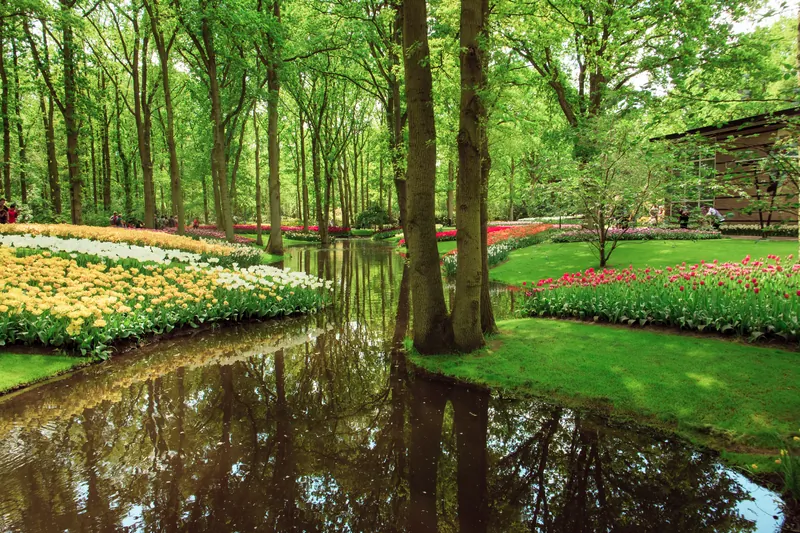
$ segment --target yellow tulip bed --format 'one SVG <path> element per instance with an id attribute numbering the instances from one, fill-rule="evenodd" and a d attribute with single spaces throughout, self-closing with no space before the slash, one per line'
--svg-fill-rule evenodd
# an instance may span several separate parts
<path id="1" fill-rule="evenodd" d="M 252 267 L 248 269 L 227 269 L 219 267 L 178 266 L 142 264 L 138 267 L 116 264 L 103 258 L 73 254 L 34 253 L 0 247 L 0 345 L 18 343 L 63 347 L 84 354 L 106 356 L 114 342 L 123 339 L 167 332 L 177 327 L 215 321 L 271 317 L 314 311 L 323 305 L 326 298 L 323 283 L 318 279 L 265 266 Z M 136 232 L 143 236 L 150 232 Z"/>
<path id="2" fill-rule="evenodd" d="M 260 254 L 254 252 L 250 254 L 244 253 L 256 249 L 239 245 L 232 245 L 222 242 L 215 242 L 170 234 L 162 232 L 112 227 L 83 226 L 64 224 L 5 224 L 0 226 L 0 235 L 27 235 L 36 236 L 41 235 L 66 239 L 87 239 L 95 241 L 153 247 L 168 250 L 177 250 L 197 254 L 207 258 L 212 257 L 224 260 L 228 258 L 242 266 L 259 263 L 248 260 L 252 257 L 260 258 Z M 230 260 L 221 264 L 230 264 Z"/>

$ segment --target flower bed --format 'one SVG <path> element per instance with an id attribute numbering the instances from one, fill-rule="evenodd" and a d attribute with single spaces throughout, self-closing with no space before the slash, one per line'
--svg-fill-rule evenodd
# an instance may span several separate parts
<path id="1" fill-rule="evenodd" d="M 608 230 L 608 240 L 630 241 L 635 240 L 699 240 L 718 239 L 723 236 L 720 232 L 708 230 L 696 230 L 640 227 L 624 229 L 612 228 Z M 594 241 L 598 239 L 597 231 L 589 229 L 581 229 L 562 232 L 553 236 L 552 241 L 559 243 L 584 242 Z"/>
<path id="2" fill-rule="evenodd" d="M 321 237 L 318 233 L 298 231 L 290 231 L 285 233 L 286 238 L 298 241 L 311 242 L 321 242 Z"/>
<path id="3" fill-rule="evenodd" d="M 437 232 L 436 235 L 437 242 L 444 242 L 453 241 L 457 240 L 457 230 L 449 230 L 447 231 Z M 510 226 L 487 226 L 487 233 L 490 234 L 510 229 Z M 398 246 L 405 246 L 405 239 L 401 239 L 398 244 Z"/>
<path id="4" fill-rule="evenodd" d="M 797 339 L 800 327 L 800 263 L 783 264 L 778 256 L 771 256 L 766 260 L 752 261 L 748 255 L 741 263 L 703 263 L 691 265 L 682 264 L 662 269 L 643 268 L 609 269 L 598 271 L 592 269 L 572 274 L 564 274 L 561 278 L 541 280 L 527 288 L 521 312 L 529 316 L 572 317 L 630 324 L 661 324 L 702 331 L 709 330 L 753 336 L 776 335 L 789 339 Z"/>
<path id="5" fill-rule="evenodd" d="M 324 304 L 323 282 L 301 273 L 290 272 L 262 265 L 243 269 L 210 268 L 201 266 L 165 267 L 150 264 L 138 266 L 116 264 L 92 255 L 39 253 L 26 249 L 0 248 L 0 291 L 4 295 L 0 307 L 0 344 L 22 343 L 64 347 L 84 354 L 107 355 L 111 344 L 118 340 L 167 332 L 177 327 L 215 321 L 273 317 L 316 310 Z"/>
<path id="6" fill-rule="evenodd" d="M 188 227 L 184 229 L 187 236 L 201 238 L 222 240 L 222 241 L 226 240 L 226 236 L 224 232 L 215 229 L 195 228 Z M 251 238 L 235 235 L 234 238 L 235 242 L 239 244 L 255 244 L 256 240 Z M 159 230 L 151 230 L 175 235 L 178 229 L 174 228 L 164 228 Z"/>
<path id="7" fill-rule="evenodd" d="M 726 224 L 721 227 L 721 234 L 728 235 L 758 236 L 763 238 L 770 237 L 787 237 L 798 238 L 798 228 L 795 226 L 767 226 L 762 229 L 760 225 L 752 224 L 747 225 L 743 224 L 731 225 Z"/>
<path id="8" fill-rule="evenodd" d="M 487 234 L 487 258 L 490 269 L 499 264 L 507 258 L 511 251 L 543 242 L 553 235 L 552 226 L 548 224 L 539 224 L 535 225 L 508 227 Z M 446 276 L 451 277 L 456 273 L 457 265 L 457 249 L 446 253 L 441 261 Z"/>
<path id="9" fill-rule="evenodd" d="M 66 239 L 82 239 L 112 243 L 122 243 L 145 247 L 155 247 L 167 250 L 173 250 L 188 252 L 199 255 L 205 258 L 218 258 L 222 264 L 227 265 L 237 263 L 241 266 L 260 261 L 260 253 L 257 260 L 254 254 L 245 251 L 240 247 L 233 246 L 227 243 L 210 242 L 162 232 L 143 230 L 132 230 L 123 228 L 107 227 L 80 226 L 64 224 L 6 224 L 0 226 L 0 235 L 29 235 L 34 236 L 41 235 Z"/>

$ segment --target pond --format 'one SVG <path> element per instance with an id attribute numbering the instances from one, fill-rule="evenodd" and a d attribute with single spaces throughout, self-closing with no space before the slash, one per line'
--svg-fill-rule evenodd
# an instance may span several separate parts
<path id="1" fill-rule="evenodd" d="M 324 251 L 309 247 L 294 250 L 284 266 L 337 280 L 333 304 L 326 312 L 303 318 L 240 325 L 171 338 L 0 401 L 0 531 L 42 532 L 69 531 L 351 531 L 572 532 L 595 531 L 744 531 L 775 532 L 781 524 L 778 496 L 723 467 L 711 456 L 657 432 L 612 422 L 597 414 L 568 409 L 555 403 L 430 378 L 411 372 L 401 345 L 409 324 L 408 280 L 402 259 L 390 246 L 351 239 Z M 513 293 L 498 289 L 496 308 L 507 310 L 513 305 Z"/>

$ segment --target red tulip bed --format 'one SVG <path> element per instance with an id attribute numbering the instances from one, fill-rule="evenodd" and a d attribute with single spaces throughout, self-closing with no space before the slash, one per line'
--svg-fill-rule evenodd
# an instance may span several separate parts
<path id="1" fill-rule="evenodd" d="M 437 242 L 441 242 L 454 241 L 457 239 L 457 230 L 447 230 L 449 231 L 437 232 L 436 235 Z M 487 226 L 487 232 L 489 235 L 506 230 L 511 229 L 511 226 Z M 398 246 L 405 246 L 405 239 L 401 239 L 398 244 Z"/>
<path id="2" fill-rule="evenodd" d="M 511 251 L 543 242 L 551 235 L 552 224 L 536 224 L 526 226 L 500 227 L 496 230 L 488 232 L 487 239 L 488 248 L 487 250 L 489 268 L 496 266 L 507 258 Z M 455 274 L 457 267 L 457 249 L 446 253 L 442 259 L 442 266 L 446 276 L 451 277 Z M 492 226 L 487 229 L 492 230 Z"/>
<path id="3" fill-rule="evenodd" d="M 547 278 L 531 284 L 523 283 L 525 297 L 521 307 L 523 314 L 529 316 L 549 316 L 599 320 L 633 325 L 660 324 L 701 331 L 708 330 L 756 337 L 778 336 L 788 339 L 797 339 L 800 326 L 800 266 L 789 255 L 786 262 L 773 254 L 766 259 L 752 260 L 749 255 L 739 263 L 720 264 L 716 261 L 690 265 L 682 264 L 662 269 L 645 268 L 607 269 L 568 273 L 557 279 Z"/>

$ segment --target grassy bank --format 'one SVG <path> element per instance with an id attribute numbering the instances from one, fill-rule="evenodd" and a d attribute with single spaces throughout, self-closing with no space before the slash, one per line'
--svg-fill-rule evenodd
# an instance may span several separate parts
<path id="1" fill-rule="evenodd" d="M 663 267 L 683 262 L 690 264 L 717 259 L 721 262 L 742 260 L 746 256 L 765 257 L 769 254 L 784 256 L 797 253 L 798 245 L 796 241 L 764 241 L 733 239 L 699 241 L 628 241 L 621 243 L 612 255 L 609 267 L 646 266 Z M 563 244 L 544 244 L 513 251 L 506 262 L 491 270 L 490 275 L 493 280 L 516 285 L 551 277 L 556 278 L 567 272 L 574 273 L 592 267 L 597 268 L 598 262 L 592 247 L 586 243 L 567 243 Z"/>
<path id="2" fill-rule="evenodd" d="M 88 358 L 59 355 L 45 355 L 0 353 L 0 394 L 59 374 L 88 362 Z"/>
<path id="3" fill-rule="evenodd" d="M 763 471 L 773 466 L 780 446 L 779 438 L 790 439 L 800 433 L 800 369 L 797 364 L 800 354 L 778 349 L 752 346 L 713 339 L 553 320 L 519 319 L 499 323 L 501 333 L 483 350 L 472 354 L 429 357 L 413 356 L 414 362 L 428 370 L 470 381 L 558 399 L 568 404 L 608 408 L 612 413 L 663 426 L 691 440 L 724 451 L 733 463 L 749 465 L 755 461 Z"/>

